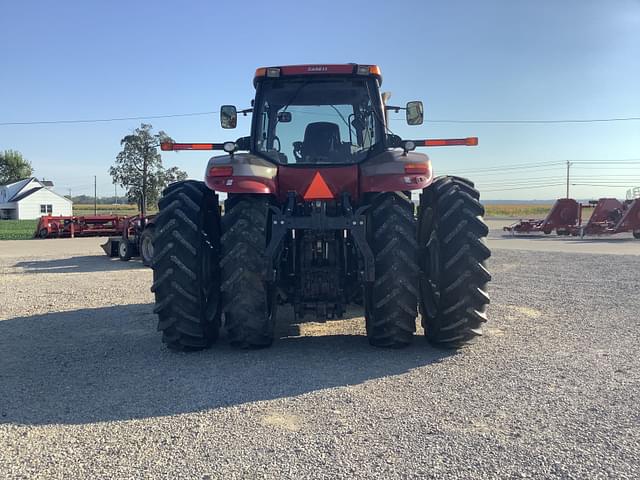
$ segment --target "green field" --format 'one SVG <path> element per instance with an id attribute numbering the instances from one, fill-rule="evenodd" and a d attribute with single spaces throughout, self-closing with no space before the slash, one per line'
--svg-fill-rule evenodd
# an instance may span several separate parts
<path id="1" fill-rule="evenodd" d="M 139 212 L 135 205 L 102 205 L 97 205 L 97 214 L 102 215 L 107 214 L 130 215 L 135 215 Z M 73 204 L 73 215 L 94 215 L 94 205 L 90 204 Z"/>
<path id="2" fill-rule="evenodd" d="M 485 205 L 486 215 L 487 216 L 525 218 L 529 217 L 534 218 L 543 218 L 549 211 L 552 205 L 550 204 L 492 204 L 490 205 Z"/>
<path id="3" fill-rule="evenodd" d="M 0 220 L 0 240 L 14 240 L 29 239 L 33 237 L 38 221 L 39 220 Z"/>

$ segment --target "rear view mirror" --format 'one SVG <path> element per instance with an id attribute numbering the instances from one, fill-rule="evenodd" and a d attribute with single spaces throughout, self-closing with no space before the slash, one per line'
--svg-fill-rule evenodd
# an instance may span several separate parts
<path id="1" fill-rule="evenodd" d="M 406 104 L 406 120 L 408 125 L 421 125 L 423 122 L 423 105 L 421 101 L 411 101 Z"/>
<path id="2" fill-rule="evenodd" d="M 291 122 L 292 118 L 292 116 L 290 112 L 284 111 L 283 112 L 279 112 L 277 117 L 279 122 L 283 123 L 287 123 Z"/>
<path id="3" fill-rule="evenodd" d="M 231 105 L 223 105 L 220 110 L 220 120 L 222 128 L 227 129 L 231 129 L 236 128 L 237 124 L 237 110 L 235 106 Z"/>

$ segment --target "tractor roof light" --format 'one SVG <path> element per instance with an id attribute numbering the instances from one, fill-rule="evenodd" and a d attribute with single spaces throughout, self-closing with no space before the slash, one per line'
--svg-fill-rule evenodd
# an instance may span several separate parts
<path id="1" fill-rule="evenodd" d="M 268 77 L 275 78 L 280 77 L 280 68 L 274 67 L 270 67 L 266 69 L 266 76 Z"/>
<path id="2" fill-rule="evenodd" d="M 381 70 L 379 66 L 375 65 L 370 65 L 369 68 L 369 74 L 376 75 L 380 77 L 382 77 Z"/>
<path id="3" fill-rule="evenodd" d="M 381 77 L 381 72 L 380 68 L 376 65 L 358 65 L 356 69 L 356 74 L 361 75 L 375 75 Z"/>

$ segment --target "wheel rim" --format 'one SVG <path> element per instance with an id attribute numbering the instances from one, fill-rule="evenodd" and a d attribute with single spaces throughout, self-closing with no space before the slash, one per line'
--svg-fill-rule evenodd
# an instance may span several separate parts
<path id="1" fill-rule="evenodd" d="M 126 257 L 127 253 L 127 247 L 126 242 L 122 241 L 120 242 L 119 243 L 119 248 L 118 246 L 120 256 L 122 257 Z"/>
<path id="2" fill-rule="evenodd" d="M 150 235 L 145 235 L 143 239 L 141 247 L 142 251 L 143 258 L 147 261 L 151 261 L 153 257 L 154 250 L 153 249 L 153 243 L 151 239 Z"/>

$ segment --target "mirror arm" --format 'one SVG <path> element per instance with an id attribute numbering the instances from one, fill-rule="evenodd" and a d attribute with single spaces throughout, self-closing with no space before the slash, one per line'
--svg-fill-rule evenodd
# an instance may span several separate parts
<path id="1" fill-rule="evenodd" d="M 249 113 L 251 113 L 253 112 L 253 108 L 247 108 L 249 109 L 244 109 L 237 112 L 243 114 L 243 116 L 245 116 Z"/>
<path id="2" fill-rule="evenodd" d="M 404 107 L 395 106 L 385 105 L 385 110 L 391 110 L 395 112 L 395 113 L 399 113 L 400 110 L 406 110 L 406 108 Z"/>

